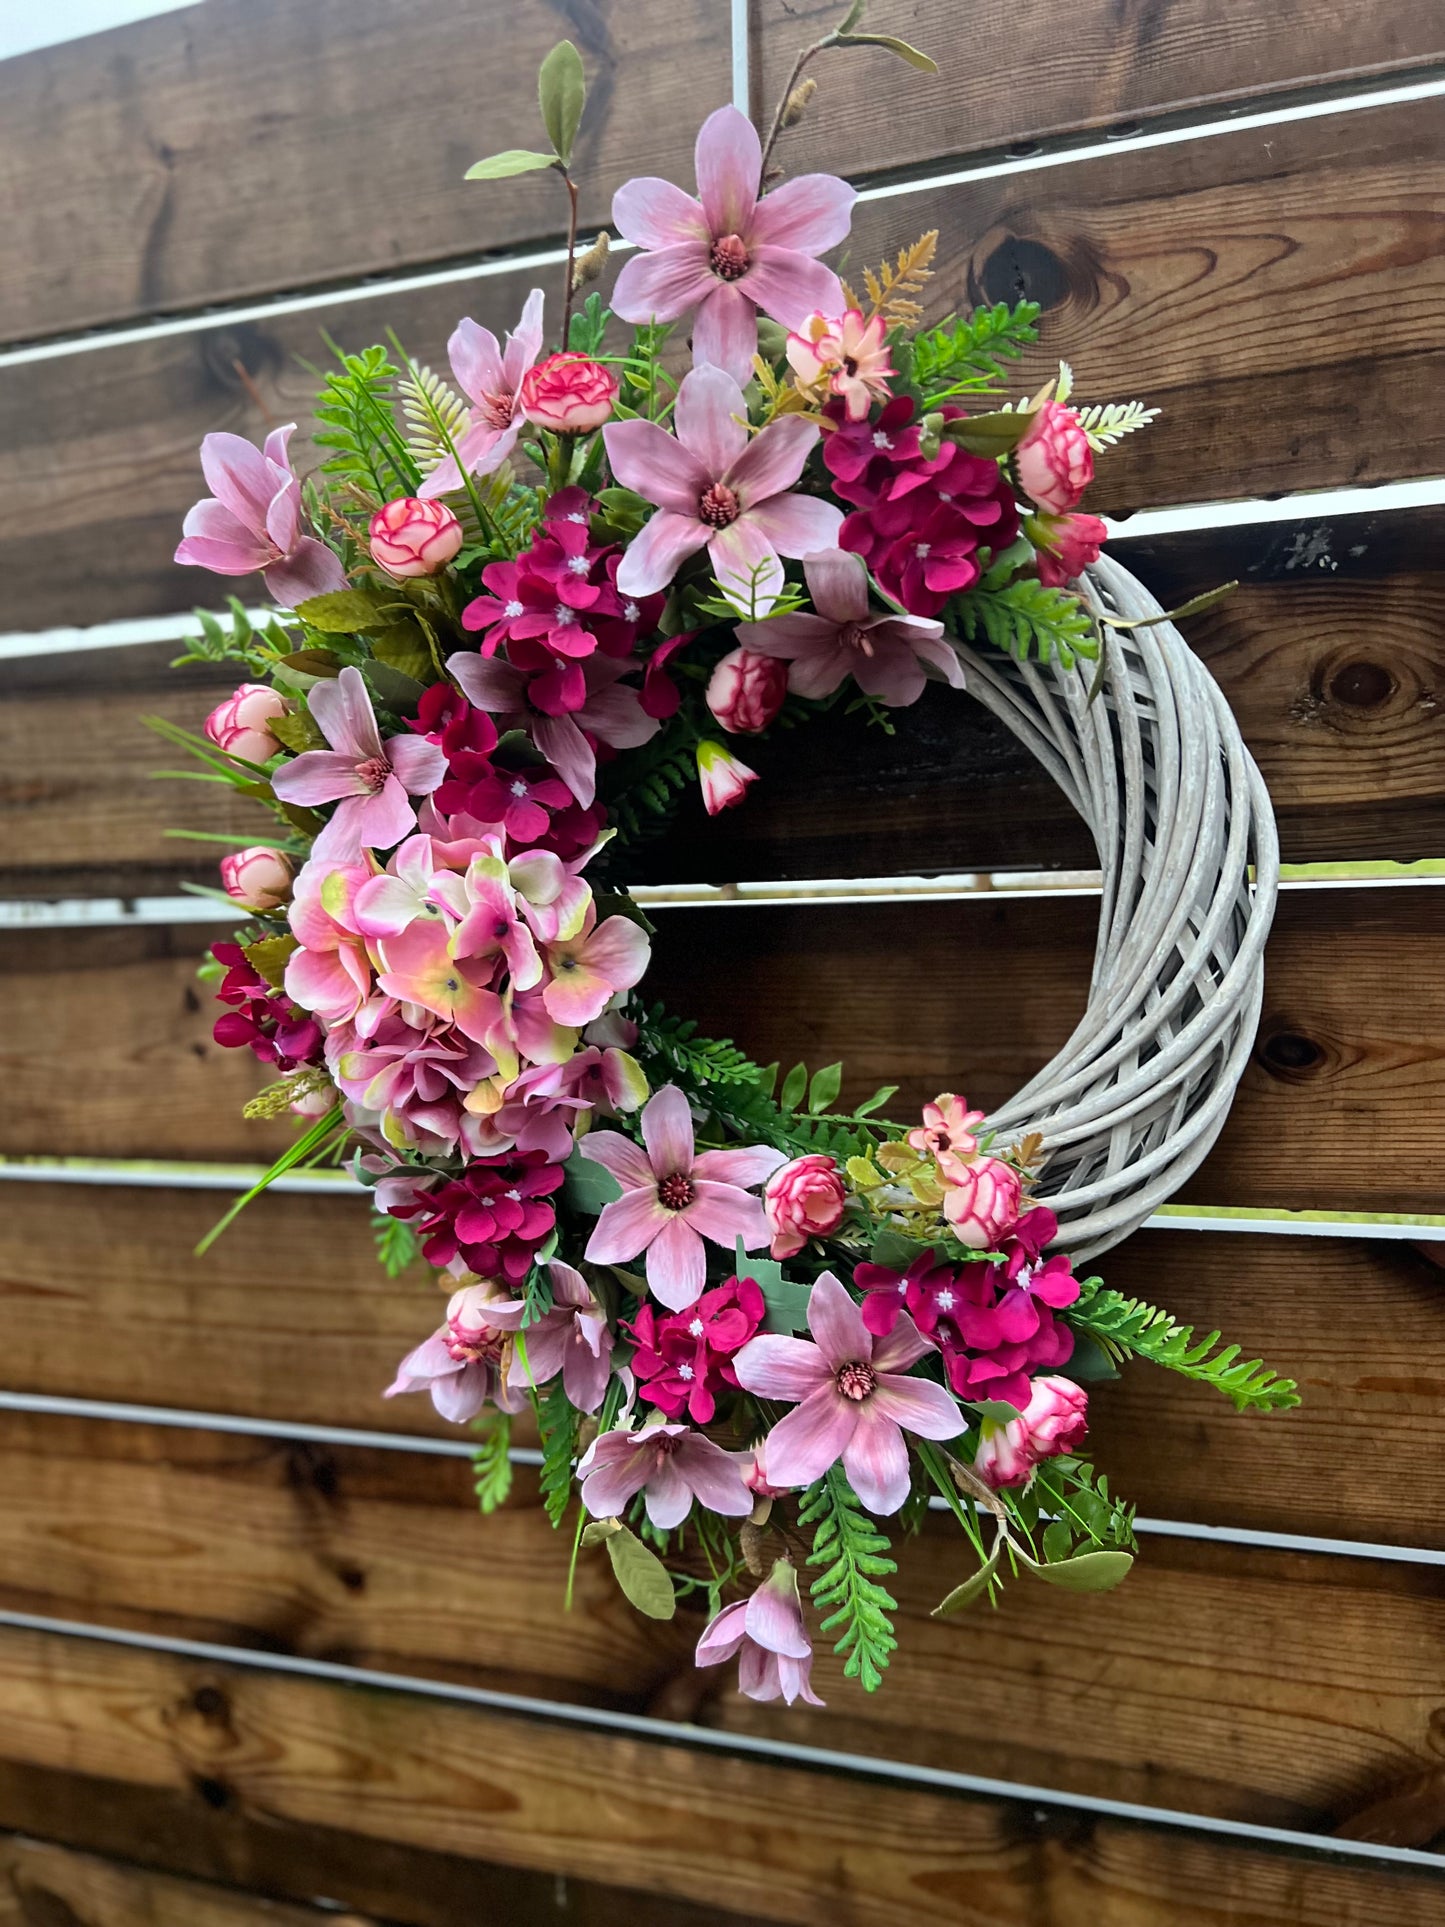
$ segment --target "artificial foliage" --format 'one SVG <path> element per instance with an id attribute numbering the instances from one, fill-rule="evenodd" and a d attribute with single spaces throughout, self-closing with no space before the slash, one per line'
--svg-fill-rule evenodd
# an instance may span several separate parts
<path id="1" fill-rule="evenodd" d="M 424 1396 L 471 1435 L 477 1505 L 490 1514 L 512 1493 L 515 1418 L 531 1413 L 541 1497 L 572 1586 L 578 1560 L 601 1560 L 645 1616 L 699 1612 L 698 1664 L 737 1661 L 744 1693 L 809 1701 L 815 1638 L 867 1692 L 880 1686 L 898 1642 L 892 1577 L 930 1512 L 947 1513 L 961 1534 L 960 1581 L 936 1610 L 946 1619 L 1025 1577 L 1065 1590 L 1107 1590 L 1131 1565 L 1134 1509 L 1083 1453 L 1089 1403 L 1131 1358 L 1177 1373 L 1258 1414 L 1296 1403 L 1295 1387 L 1253 1358 L 1073 1270 L 1048 1204 L 1048 1138 L 1009 1138 L 948 1091 L 914 1114 L 891 1083 L 859 1099 L 839 1062 L 764 1065 L 646 992 L 652 925 L 627 888 L 632 854 L 700 796 L 711 814 L 747 802 L 749 739 L 852 711 L 883 727 L 931 681 L 964 686 L 958 644 L 1045 665 L 1098 656 L 1104 613 L 1076 592 L 1108 531 L 1078 506 L 1101 454 L 1154 415 L 1140 402 L 1070 405 L 1070 369 L 1021 399 L 1010 384 L 1040 325 L 1029 301 L 928 319 L 937 234 L 925 234 L 844 282 L 824 260 L 845 241 L 854 194 L 841 180 L 784 171 L 821 51 L 932 61 L 892 36 L 861 32 L 858 5 L 798 61 L 764 140 L 732 107 L 711 114 L 697 139 L 701 201 L 651 179 L 620 189 L 613 217 L 630 250 L 605 296 L 610 240 L 579 241 L 574 149 L 585 107 L 585 65 L 565 41 L 543 63 L 538 96 L 547 147 L 505 149 L 470 170 L 479 182 L 550 169 L 565 191 L 570 239 L 559 304 L 534 289 L 505 342 L 467 318 L 426 362 L 398 339 L 333 356 L 316 403 L 309 470 L 277 427 L 260 448 L 220 433 L 202 446 L 209 495 L 188 516 L 177 560 L 236 577 L 259 571 L 276 609 L 258 623 L 234 595 L 177 660 L 235 665 L 243 681 L 199 733 L 155 724 L 197 767 L 163 774 L 231 783 L 269 822 L 266 840 L 222 839 L 221 890 L 237 922 L 202 970 L 223 1005 L 215 1036 L 265 1067 L 249 1116 L 296 1116 L 296 1142 L 209 1236 L 283 1172 L 343 1163 L 370 1190 L 378 1261 L 415 1307 L 417 1338 L 387 1394 Z M 428 1273 L 447 1295 L 428 1312 Z"/>

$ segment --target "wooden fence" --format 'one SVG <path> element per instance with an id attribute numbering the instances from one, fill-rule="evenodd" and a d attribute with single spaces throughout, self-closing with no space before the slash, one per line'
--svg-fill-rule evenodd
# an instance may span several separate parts
<path id="1" fill-rule="evenodd" d="M 180 1182 L 268 1156 L 285 1137 L 240 1120 L 251 1060 L 215 1050 L 179 882 L 199 868 L 164 826 L 246 827 L 224 798 L 155 784 L 142 711 L 197 722 L 230 678 L 165 666 L 203 581 L 170 563 L 204 431 L 306 415 L 322 330 L 357 347 L 388 324 L 433 363 L 459 313 L 504 326 L 534 281 L 556 282 L 557 194 L 546 176 L 480 189 L 459 178 L 478 153 L 530 140 L 532 72 L 564 32 L 591 68 L 584 223 L 637 171 L 685 178 L 700 114 L 744 89 L 765 100 L 838 0 L 215 0 L 0 64 L 0 341 L 0 972 L 1 1153 L 0 1262 L 0 1923 L 184 1927 L 359 1922 L 802 1927 L 1424 1927 L 1445 1918 L 1445 1451 L 1445 972 L 1445 888 L 1392 866 L 1445 857 L 1445 9 L 1438 0 L 874 1 L 874 19 L 939 56 L 937 81 L 864 53 L 822 67 L 808 152 L 861 183 L 854 263 L 940 228 L 933 309 L 1027 294 L 1044 304 L 1043 342 L 1018 385 L 1069 357 L 1083 398 L 1146 396 L 1165 421 L 1106 462 L 1097 505 L 1127 522 L 1115 551 L 1171 601 L 1236 575 L 1238 594 L 1190 628 L 1272 784 L 1288 864 L 1258 1044 L 1225 1135 L 1180 1205 L 1108 1259 L 1110 1282 L 1220 1326 L 1302 1382 L 1301 1412 L 1253 1421 L 1141 1366 L 1095 1401 L 1098 1456 L 1150 1521 L 1129 1586 L 1103 1600 L 1010 1591 L 1000 1611 L 940 1627 L 927 1610 L 958 1576 L 956 1546 L 925 1532 L 902 1573 L 903 1653 L 872 1700 L 824 1669 L 825 1713 L 759 1708 L 689 1662 L 690 1627 L 641 1622 L 590 1566 L 570 1618 L 559 1604 L 566 1560 L 530 1485 L 493 1521 L 476 1517 L 463 1448 L 418 1400 L 383 1407 L 377 1393 L 431 1311 L 424 1283 L 383 1279 L 355 1198 L 271 1195 L 202 1261 L 190 1254 L 220 1195 Z M 762 1056 L 847 1057 L 850 1079 L 997 1102 L 1065 1037 L 1084 1001 L 1094 901 L 963 887 L 944 900 L 665 909 L 654 976 L 662 993 Z M 1083 832 L 990 719 L 955 700 L 921 703 L 890 742 L 839 720 L 769 755 L 750 806 L 712 825 L 691 813 L 648 859 L 652 884 L 1087 869 Z"/>

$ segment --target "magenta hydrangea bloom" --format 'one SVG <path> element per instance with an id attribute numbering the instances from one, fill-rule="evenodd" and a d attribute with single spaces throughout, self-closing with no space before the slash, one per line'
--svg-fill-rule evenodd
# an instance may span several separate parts
<path id="1" fill-rule="evenodd" d="M 760 198 L 763 153 L 757 131 L 735 106 L 716 110 L 703 124 L 696 143 L 697 200 L 667 181 L 648 176 L 627 182 L 613 197 L 613 219 L 621 234 L 643 251 L 623 265 L 612 298 L 613 311 L 628 322 L 672 321 L 696 309 L 692 343 L 695 362 L 716 364 L 740 382 L 747 380 L 757 345 L 756 314 L 758 308 L 790 329 L 801 327 L 812 310 L 839 316 L 846 305 L 838 277 L 813 258 L 842 241 L 849 229 L 856 191 L 833 175 L 799 176 Z"/>
<path id="2" fill-rule="evenodd" d="M 736 1458 L 700 1433 L 680 1424 L 652 1423 L 636 1432 L 620 1428 L 599 1435 L 577 1466 L 583 1504 L 594 1517 L 616 1517 L 641 1490 L 649 1520 L 660 1531 L 681 1525 L 695 1498 L 714 1512 L 739 1518 L 751 1512 L 754 1502 Z"/>
<path id="3" fill-rule="evenodd" d="M 232 577 L 260 570 L 269 592 L 282 606 L 293 607 L 317 595 L 345 590 L 349 584 L 339 559 L 325 543 L 303 533 L 301 486 L 290 465 L 288 445 L 295 423 L 271 431 L 261 451 L 235 433 L 219 432 L 206 435 L 200 449 L 201 468 L 213 495 L 197 503 L 187 514 L 174 561 Z"/>
<path id="4" fill-rule="evenodd" d="M 628 1328 L 636 1346 L 631 1363 L 640 1398 L 657 1407 L 669 1420 L 686 1416 L 701 1426 L 715 1418 L 717 1394 L 738 1381 L 730 1360 L 761 1328 L 767 1311 L 762 1292 L 755 1279 L 734 1277 L 703 1293 L 693 1305 L 681 1311 L 658 1315 L 650 1304 L 642 1304 Z"/>
<path id="5" fill-rule="evenodd" d="M 808 1321 L 813 1341 L 768 1333 L 752 1339 L 733 1362 L 739 1384 L 762 1397 L 795 1402 L 796 1409 L 777 1422 L 766 1439 L 767 1477 L 772 1484 L 794 1487 L 808 1486 L 841 1458 L 847 1475 L 863 1505 L 880 1516 L 896 1512 L 909 1494 L 909 1466 L 904 1431 L 931 1439 L 951 1439 L 964 1429 L 964 1420 L 952 1395 L 931 1380 L 904 1375 L 932 1346 L 904 1313 L 888 1336 L 880 1340 L 866 1326 L 855 1301 L 834 1274 L 822 1273 L 809 1298 Z"/>
<path id="6" fill-rule="evenodd" d="M 456 444 L 456 460 L 450 454 L 428 474 L 417 493 L 424 500 L 462 487 L 464 473 L 489 474 L 499 467 L 515 447 L 524 419 L 518 395 L 524 377 L 537 359 L 543 345 L 543 292 L 535 288 L 528 296 L 519 324 L 502 349 L 493 333 L 467 317 L 460 322 L 447 343 L 454 378 L 472 405 L 467 427 Z"/>
<path id="7" fill-rule="evenodd" d="M 593 804 L 596 793 L 596 742 L 603 742 L 615 748 L 637 747 L 657 733 L 660 722 L 643 712 L 639 690 L 621 681 L 629 665 L 594 654 L 581 665 L 586 695 L 581 706 L 565 713 L 549 714 L 536 706 L 536 678 L 507 662 L 464 651 L 448 658 L 447 668 L 472 703 L 499 719 L 504 729 L 524 728 L 584 810 Z"/>
<path id="8" fill-rule="evenodd" d="M 705 1238 L 732 1250 L 740 1238 L 747 1251 L 768 1244 L 771 1235 L 761 1202 L 745 1188 L 763 1182 L 785 1161 L 783 1153 L 762 1145 L 696 1153 L 692 1118 L 684 1093 L 672 1084 L 657 1091 L 641 1112 L 644 1148 L 614 1131 L 590 1131 L 578 1145 L 582 1155 L 604 1166 L 623 1187 L 623 1196 L 605 1205 L 584 1255 L 598 1263 L 622 1263 L 645 1251 L 649 1290 L 670 1309 L 681 1310 L 695 1303 L 706 1281 Z"/>
<path id="9" fill-rule="evenodd" d="M 675 438 L 657 424 L 639 419 L 608 424 L 603 433 L 615 479 L 657 505 L 657 511 L 629 546 L 616 574 L 619 591 L 641 597 L 666 588 L 683 562 L 706 544 L 718 583 L 761 617 L 771 609 L 784 580 L 780 556 L 798 558 L 838 546 L 843 512 L 819 498 L 791 493 L 820 434 L 816 424 L 798 415 L 781 415 L 749 438 L 746 405 L 739 384 L 722 368 L 696 367 L 682 380 L 675 405 Z"/>
<path id="10" fill-rule="evenodd" d="M 447 768 L 441 747 L 412 732 L 382 740 L 365 682 L 356 667 L 346 666 L 335 679 L 316 683 L 307 699 L 309 711 L 331 747 L 325 751 L 306 751 L 276 770 L 270 782 L 280 800 L 308 807 L 339 801 L 339 806 L 313 845 L 312 857 L 347 862 L 356 860 L 363 848 L 382 850 L 395 846 L 416 829 L 416 813 L 408 797 L 430 793 L 441 784 Z"/>

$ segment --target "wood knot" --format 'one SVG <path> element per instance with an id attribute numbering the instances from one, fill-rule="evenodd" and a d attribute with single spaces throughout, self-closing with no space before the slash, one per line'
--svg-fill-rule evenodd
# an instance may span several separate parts
<path id="1" fill-rule="evenodd" d="M 1326 688 L 1329 699 L 1355 709 L 1375 709 L 1387 702 L 1398 686 L 1390 670 L 1382 664 L 1362 659 L 1353 659 L 1336 668 L 1327 680 Z"/>
<path id="2" fill-rule="evenodd" d="M 1025 299 L 1035 301 L 1046 311 L 1062 305 L 1069 297 L 1074 280 L 1065 262 L 1045 243 L 1026 237 L 1009 235 L 990 251 L 977 275 L 978 288 L 987 302 L 1013 304 Z"/>
<path id="3" fill-rule="evenodd" d="M 1256 1055 L 1266 1070 L 1276 1078 L 1286 1081 L 1301 1081 L 1319 1073 L 1327 1065 L 1328 1053 L 1321 1044 L 1301 1032 L 1284 1025 L 1262 1034 L 1256 1048 Z"/>

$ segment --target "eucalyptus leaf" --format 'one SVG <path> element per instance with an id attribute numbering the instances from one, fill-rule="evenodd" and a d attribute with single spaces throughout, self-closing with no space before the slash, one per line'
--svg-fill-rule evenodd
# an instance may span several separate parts
<path id="1" fill-rule="evenodd" d="M 1061 1589 L 1080 1593 L 1103 1592 L 1116 1588 L 1129 1573 L 1134 1562 L 1132 1555 L 1121 1550 L 1102 1549 L 1087 1551 L 1067 1560 L 1044 1564 L 1030 1560 L 1020 1552 L 1019 1558 L 1035 1576 Z"/>
<path id="2" fill-rule="evenodd" d="M 555 46 L 542 62 L 538 80 L 539 102 L 544 125 L 557 155 L 564 163 L 569 162 L 586 97 L 585 75 L 579 52 L 571 41 L 564 40 Z"/>
<path id="3" fill-rule="evenodd" d="M 836 35 L 836 44 L 843 46 L 878 46 L 892 52 L 919 71 L 934 73 L 939 71 L 937 64 L 932 58 L 896 36 L 885 34 L 841 32 Z"/>
<path id="4" fill-rule="evenodd" d="M 492 180 L 505 178 L 556 166 L 557 160 L 553 154 L 515 149 L 496 153 L 472 165 L 462 178 L 470 180 Z"/>
<path id="5" fill-rule="evenodd" d="M 985 1592 L 998 1567 L 1003 1543 L 1001 1538 L 996 1542 L 988 1560 L 964 1582 L 948 1594 L 932 1611 L 931 1617 L 949 1616 L 966 1608 Z"/>
<path id="6" fill-rule="evenodd" d="M 808 1076 L 806 1065 L 800 1062 L 791 1069 L 785 1078 L 778 1100 L 783 1110 L 794 1111 L 802 1101 L 808 1088 Z"/>
<path id="7" fill-rule="evenodd" d="M 812 1077 L 808 1094 L 808 1109 L 814 1115 L 827 1112 L 837 1099 L 842 1083 L 842 1062 L 835 1062 L 819 1069 Z"/>
<path id="8" fill-rule="evenodd" d="M 623 1529 L 619 1521 L 614 1518 L 591 1520 L 584 1528 L 581 1535 L 580 1543 L 583 1548 L 589 1548 L 604 1541 Z"/>
<path id="9" fill-rule="evenodd" d="M 632 1605 L 644 1615 L 657 1620 L 671 1620 L 676 1610 L 676 1597 L 670 1576 L 659 1558 L 624 1526 L 606 1537 L 605 1544 L 619 1586 Z"/>
<path id="10" fill-rule="evenodd" d="M 617 1179 L 602 1165 L 584 1156 L 580 1144 L 569 1156 L 564 1165 L 563 1200 L 569 1208 L 583 1216 L 598 1216 L 605 1205 L 622 1197 L 622 1188 Z"/>
<path id="11" fill-rule="evenodd" d="M 1037 411 L 1020 411 L 1003 410 L 946 422 L 940 433 L 942 438 L 955 440 L 969 452 L 981 457 L 997 458 L 1010 453 L 1023 438 L 1034 421 Z"/>
<path id="12" fill-rule="evenodd" d="M 376 625 L 380 603 L 375 595 L 366 590 L 348 589 L 310 598 L 297 606 L 296 613 L 313 628 L 325 633 L 346 635 L 355 634 Z"/>

